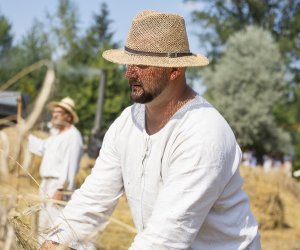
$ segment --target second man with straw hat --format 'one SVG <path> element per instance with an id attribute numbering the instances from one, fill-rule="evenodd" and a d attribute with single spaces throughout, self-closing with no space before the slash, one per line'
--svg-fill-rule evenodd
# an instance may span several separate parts
<path id="1" fill-rule="evenodd" d="M 41 181 L 39 191 L 40 196 L 44 204 L 40 212 L 39 219 L 39 241 L 41 244 L 44 240 L 45 232 L 54 225 L 54 222 L 62 208 L 60 202 L 65 201 L 66 193 L 72 192 L 75 188 L 75 177 L 78 171 L 83 148 L 83 144 L 81 134 L 73 124 L 77 123 L 79 120 L 78 116 L 75 110 L 75 103 L 69 96 L 59 101 L 50 103 L 47 107 L 51 110 L 52 116 L 51 123 L 54 131 L 45 141 L 33 135 L 29 135 L 29 148 L 33 154 L 34 153 L 43 157 L 40 167 L 40 171 Z M 52 204 L 51 199 L 56 200 L 57 201 Z"/>

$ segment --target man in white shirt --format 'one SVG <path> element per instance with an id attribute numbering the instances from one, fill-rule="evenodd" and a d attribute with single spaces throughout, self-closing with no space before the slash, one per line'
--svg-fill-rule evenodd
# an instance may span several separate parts
<path id="1" fill-rule="evenodd" d="M 46 202 L 40 212 L 39 221 L 39 232 L 40 234 L 39 243 L 44 241 L 43 235 L 44 231 L 52 227 L 54 222 L 62 208 L 59 204 L 54 204 L 48 201 L 52 199 L 59 201 L 65 200 L 66 195 L 63 194 L 71 192 L 75 189 L 75 177 L 78 172 L 83 145 L 81 134 L 73 124 L 79 121 L 77 114 L 76 114 L 74 101 L 71 98 L 67 97 L 58 102 L 52 102 L 48 105 L 52 112 L 52 118 L 51 123 L 53 127 L 51 135 L 45 141 L 33 135 L 29 135 L 29 148 L 31 152 L 43 157 L 40 168 L 41 181 L 39 191 L 41 198 Z"/>
<path id="2" fill-rule="evenodd" d="M 241 188 L 243 182 L 239 172 L 241 152 L 234 135 L 228 124 L 215 108 L 190 88 L 186 83 L 185 72 L 187 67 L 206 66 L 209 62 L 204 55 L 190 53 L 184 19 L 179 15 L 146 10 L 139 13 L 134 19 L 124 48 L 105 51 L 102 56 L 111 62 L 127 65 L 126 77 L 131 89 L 131 99 L 136 103 L 123 111 L 106 133 L 100 153 L 92 172 L 80 189 L 75 192 L 70 201 L 55 223 L 56 226 L 41 249 L 53 249 L 60 244 L 77 249 L 92 249 L 91 235 L 105 222 L 102 215 L 110 215 L 115 207 L 120 196 L 125 191 L 136 228 L 138 232 L 130 248 L 132 250 L 169 249 L 220 249 L 224 250 L 243 249 L 260 250 L 260 238 L 257 224 L 250 210 L 249 199 Z"/>

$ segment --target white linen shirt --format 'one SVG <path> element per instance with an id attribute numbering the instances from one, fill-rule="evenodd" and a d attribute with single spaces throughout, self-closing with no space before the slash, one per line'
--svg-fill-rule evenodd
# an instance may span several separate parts
<path id="1" fill-rule="evenodd" d="M 78 172 L 83 146 L 82 138 L 80 133 L 73 124 L 69 129 L 60 133 L 52 135 L 44 140 L 32 135 L 29 136 L 29 149 L 31 152 L 41 156 L 43 156 L 42 161 L 40 167 L 40 174 L 41 178 L 58 178 L 57 188 L 64 188 L 70 190 L 74 190 L 75 186 L 75 177 L 77 172 Z"/>
<path id="2" fill-rule="evenodd" d="M 124 189 L 126 194 L 135 225 L 138 231 L 130 250 L 167 249 L 194 249 L 198 250 L 219 249 L 225 250 L 240 249 L 260 249 L 258 228 L 255 220 L 251 213 L 247 196 L 241 189 L 243 182 L 239 173 L 239 165 L 241 157 L 241 151 L 229 126 L 220 114 L 207 102 L 201 96 L 197 96 L 179 110 L 160 131 L 150 136 L 145 132 L 145 104 L 135 104 L 123 111 L 121 115 L 111 126 L 105 136 L 101 151 L 92 172 L 80 189 L 75 192 L 62 214 L 55 223 L 59 228 L 49 235 L 48 239 L 67 244 L 77 249 L 88 249 L 90 240 L 89 236 L 97 226 L 105 221 L 93 213 L 102 213 L 110 215 Z M 253 241 L 257 242 L 256 246 L 250 246 Z"/>

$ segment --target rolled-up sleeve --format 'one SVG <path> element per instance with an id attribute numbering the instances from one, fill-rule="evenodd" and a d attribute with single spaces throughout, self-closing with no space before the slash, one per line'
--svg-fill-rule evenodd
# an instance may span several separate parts
<path id="1" fill-rule="evenodd" d="M 57 220 L 53 228 L 53 232 L 49 234 L 47 239 L 55 241 L 67 245 L 76 249 L 89 249 L 90 243 L 94 241 L 92 235 L 96 235 L 96 232 L 103 230 L 106 224 L 106 216 L 110 216 L 117 202 L 123 191 L 123 184 L 119 157 L 118 156 L 115 147 L 115 143 L 116 129 L 114 123 L 108 131 L 105 136 L 101 150 L 98 158 L 90 176 L 86 180 L 79 190 L 75 191 L 71 199 Z"/>
<path id="2" fill-rule="evenodd" d="M 238 167 L 240 159 L 240 152 L 237 148 L 234 138 L 228 140 L 221 137 L 219 141 L 207 137 L 206 142 L 200 142 L 192 135 L 181 139 L 174 150 L 170 160 L 170 165 L 166 179 L 156 201 L 152 214 L 144 230 L 137 235 L 130 249 L 132 250 L 143 249 L 189 249 L 191 245 L 198 233 L 208 213 L 224 189 L 225 186 L 231 177 L 233 166 Z"/>

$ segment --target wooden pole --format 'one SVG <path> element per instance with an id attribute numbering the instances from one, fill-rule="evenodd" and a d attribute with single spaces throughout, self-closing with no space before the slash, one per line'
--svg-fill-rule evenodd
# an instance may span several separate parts
<path id="1" fill-rule="evenodd" d="M 21 95 L 17 97 L 17 124 L 20 124 L 22 117 L 22 102 Z"/>
<path id="2" fill-rule="evenodd" d="M 17 126 L 19 125 L 20 127 L 22 116 L 22 103 L 21 96 L 20 94 L 17 98 Z M 16 170 L 16 178 L 17 176 L 16 185 L 16 189 L 18 193 L 20 185 L 19 181 L 20 183 L 19 177 L 20 179 L 20 166 L 17 164 L 15 165 L 17 169 Z M 19 156 L 20 156 L 18 153 L 17 157 L 18 155 L 17 159 L 15 160 L 19 161 L 20 157 Z M 18 200 L 17 201 L 18 203 Z"/>

